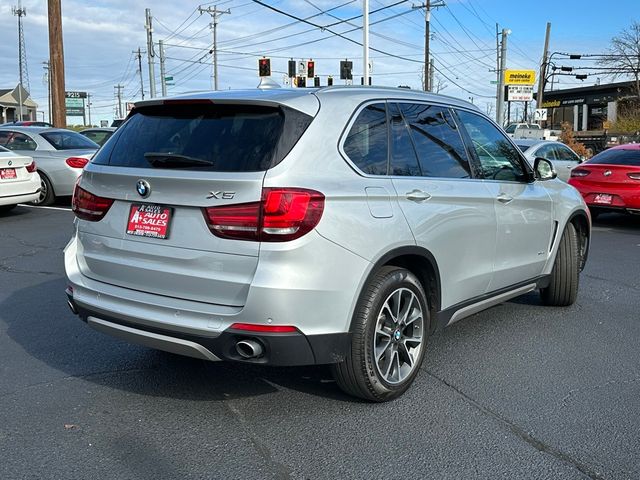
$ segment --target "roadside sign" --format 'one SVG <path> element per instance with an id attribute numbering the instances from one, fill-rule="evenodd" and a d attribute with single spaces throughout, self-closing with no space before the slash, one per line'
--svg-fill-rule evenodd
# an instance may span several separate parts
<path id="1" fill-rule="evenodd" d="M 504 81 L 505 85 L 531 85 L 535 84 L 535 70 L 511 70 L 507 69 L 504 73 Z"/>
<path id="2" fill-rule="evenodd" d="M 534 111 L 533 120 L 536 121 L 546 121 L 547 119 L 547 109 L 541 108 L 543 109 L 537 109 Z"/>
<path id="3" fill-rule="evenodd" d="M 174 79 L 174 77 L 172 76 L 166 76 L 164 77 L 165 81 L 173 81 Z"/>
<path id="4" fill-rule="evenodd" d="M 508 85 L 507 88 L 507 101 L 531 102 L 533 99 L 533 85 Z"/>
<path id="5" fill-rule="evenodd" d="M 65 97 L 66 116 L 84 116 L 85 112 L 84 111 L 84 99 L 81 97 Z M 65 93 L 74 93 L 74 92 L 67 92 Z M 76 94 L 81 92 L 75 92 Z"/>
<path id="6" fill-rule="evenodd" d="M 101 120 L 100 122 L 100 126 L 103 127 L 108 127 L 108 121 L 106 120 Z"/>
<path id="7" fill-rule="evenodd" d="M 87 98 L 87 92 L 73 91 L 66 91 L 65 93 L 65 97 L 68 98 L 77 98 L 82 99 Z"/>
<path id="8" fill-rule="evenodd" d="M 499 84 L 498 83 L 498 81 L 496 80 L 492 80 L 491 79 L 490 84 L 495 85 Z"/>

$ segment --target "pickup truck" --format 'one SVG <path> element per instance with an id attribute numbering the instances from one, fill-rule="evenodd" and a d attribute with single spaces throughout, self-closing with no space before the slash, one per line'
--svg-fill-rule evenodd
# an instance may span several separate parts
<path id="1" fill-rule="evenodd" d="M 542 129 L 538 124 L 516 123 L 510 123 L 505 129 L 506 133 L 511 137 L 515 139 L 525 139 L 548 140 L 557 140 L 558 138 L 557 132 L 547 129 Z"/>

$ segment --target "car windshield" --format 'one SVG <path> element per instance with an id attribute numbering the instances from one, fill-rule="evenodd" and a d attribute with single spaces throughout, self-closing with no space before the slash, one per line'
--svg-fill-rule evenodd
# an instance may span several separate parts
<path id="1" fill-rule="evenodd" d="M 508 133 L 514 133 L 516 129 L 517 125 L 513 124 L 508 126 L 507 126 L 505 130 Z"/>
<path id="2" fill-rule="evenodd" d="M 598 154 L 586 162 L 584 164 L 602 164 L 613 165 L 636 166 L 640 166 L 640 149 L 629 150 L 623 149 L 610 149 Z"/>
<path id="3" fill-rule="evenodd" d="M 41 133 L 41 136 L 57 150 L 86 149 L 95 149 L 99 148 L 99 145 L 79 133 L 71 131 L 52 131 Z"/>

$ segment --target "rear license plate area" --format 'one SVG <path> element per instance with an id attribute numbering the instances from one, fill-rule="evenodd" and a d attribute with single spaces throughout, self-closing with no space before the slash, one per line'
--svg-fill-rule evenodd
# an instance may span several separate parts
<path id="1" fill-rule="evenodd" d="M 18 177 L 17 176 L 15 168 L 2 168 L 4 169 L 0 169 L 0 179 L 15 179 Z"/>
<path id="2" fill-rule="evenodd" d="M 613 196 L 609 194 L 596 194 L 594 197 L 593 201 L 594 203 L 603 204 L 611 204 Z"/>
<path id="3" fill-rule="evenodd" d="M 172 208 L 160 205 L 148 204 L 132 204 L 129 213 L 126 231 L 127 235 L 164 239 L 168 238 L 170 225 L 173 212 Z"/>

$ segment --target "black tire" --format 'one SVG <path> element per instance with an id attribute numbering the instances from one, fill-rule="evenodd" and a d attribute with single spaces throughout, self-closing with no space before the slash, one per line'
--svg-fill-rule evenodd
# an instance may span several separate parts
<path id="1" fill-rule="evenodd" d="M 578 237 L 575 227 L 572 223 L 568 223 L 562 235 L 551 275 L 551 280 L 548 286 L 540 290 L 542 301 L 545 305 L 556 306 L 568 306 L 573 304 L 577 297 L 579 282 L 579 267 L 580 263 Z"/>
<path id="2" fill-rule="evenodd" d="M 332 365 L 334 378 L 341 389 L 348 394 L 375 402 L 383 402 L 395 399 L 403 394 L 413 382 L 420 369 L 425 353 L 429 330 L 429 313 L 428 304 L 424 290 L 416 276 L 406 269 L 391 266 L 381 268 L 365 287 L 354 313 L 352 324 L 352 337 L 350 350 L 344 362 Z M 414 333 L 419 330 L 414 327 L 422 328 L 420 346 L 415 357 L 409 354 L 413 362 L 406 377 L 392 384 L 385 380 L 376 364 L 375 353 L 376 331 L 378 319 L 391 296 L 397 289 L 408 290 L 414 294 L 413 301 L 417 298 L 421 309 L 422 325 L 417 321 L 410 326 Z M 396 354 L 399 363 L 403 354 L 399 352 L 396 344 Z M 394 334 L 389 337 L 389 344 L 393 342 Z M 389 363 L 393 363 L 393 352 Z M 399 343 L 403 342 L 396 338 Z M 386 347 L 382 350 L 387 351 Z"/>
<path id="3" fill-rule="evenodd" d="M 13 204 L 15 205 L 6 205 L 0 206 L 0 214 L 3 214 L 8 212 L 15 208 L 17 205 Z"/>
<path id="4" fill-rule="evenodd" d="M 38 199 L 31 202 L 34 205 L 39 205 L 44 206 L 51 205 L 55 200 L 55 194 L 52 186 L 50 181 L 46 175 L 41 172 L 38 172 L 40 176 L 41 180 L 41 189 L 40 196 Z"/>

